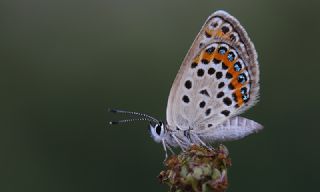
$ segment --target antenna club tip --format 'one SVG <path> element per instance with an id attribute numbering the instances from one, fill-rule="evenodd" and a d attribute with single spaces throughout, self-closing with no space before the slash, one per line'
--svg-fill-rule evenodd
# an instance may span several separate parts
<path id="1" fill-rule="evenodd" d="M 116 109 L 108 108 L 108 111 L 114 113 L 118 112 L 117 111 Z"/>
<path id="2" fill-rule="evenodd" d="M 111 125 L 118 124 L 118 122 L 110 121 L 109 124 Z"/>

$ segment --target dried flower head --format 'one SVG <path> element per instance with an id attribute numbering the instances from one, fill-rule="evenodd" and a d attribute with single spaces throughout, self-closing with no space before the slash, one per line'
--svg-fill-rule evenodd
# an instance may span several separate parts
<path id="1" fill-rule="evenodd" d="M 179 156 L 174 155 L 168 158 L 165 162 L 165 170 L 160 172 L 159 178 L 160 182 L 169 185 L 171 192 L 222 192 L 226 190 L 228 186 L 227 173 L 227 168 L 231 166 L 231 161 L 229 157 L 228 151 L 226 147 L 222 145 L 215 149 L 210 149 L 206 147 L 196 145 L 192 145 L 184 152 L 178 155 Z"/>

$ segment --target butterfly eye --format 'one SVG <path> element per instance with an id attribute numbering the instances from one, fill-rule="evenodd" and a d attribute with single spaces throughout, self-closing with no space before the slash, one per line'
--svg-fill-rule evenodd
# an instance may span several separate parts
<path id="1" fill-rule="evenodd" d="M 158 124 L 156 128 L 156 132 L 159 136 L 161 133 L 161 126 L 159 125 Z"/>

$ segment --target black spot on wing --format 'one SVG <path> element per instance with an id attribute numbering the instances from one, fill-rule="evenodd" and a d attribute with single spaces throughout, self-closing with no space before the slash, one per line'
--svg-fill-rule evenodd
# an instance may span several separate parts
<path id="1" fill-rule="evenodd" d="M 216 78 L 219 79 L 223 76 L 222 72 L 217 72 L 216 74 Z"/>
<path id="2" fill-rule="evenodd" d="M 195 62 L 194 62 L 191 64 L 191 68 L 196 68 L 198 64 Z"/>
<path id="3" fill-rule="evenodd" d="M 222 114 L 226 116 L 229 116 L 230 112 L 231 111 L 226 110 L 222 110 L 224 111 L 221 111 L 221 115 Z"/>
<path id="4" fill-rule="evenodd" d="M 226 74 L 226 78 L 229 79 L 231 79 L 233 77 L 231 73 L 227 72 Z"/>
<path id="5" fill-rule="evenodd" d="M 228 33 L 230 31 L 229 27 L 225 26 L 224 25 L 221 29 L 224 34 Z"/>
<path id="6" fill-rule="evenodd" d="M 208 74 L 211 75 L 213 75 L 215 73 L 215 69 L 213 68 L 209 68 L 208 70 Z"/>
<path id="7" fill-rule="evenodd" d="M 197 74 L 200 78 L 201 77 L 204 75 L 204 70 L 202 69 L 198 69 Z"/>
<path id="8" fill-rule="evenodd" d="M 211 112 L 211 109 L 210 108 L 205 111 L 206 116 L 209 116 Z"/>
<path id="9" fill-rule="evenodd" d="M 233 84 L 231 82 L 228 86 L 229 89 L 232 90 L 235 88 Z"/>
<path id="10" fill-rule="evenodd" d="M 214 57 L 213 62 L 216 64 L 218 64 L 222 61 L 220 60 L 219 60 L 215 58 Z"/>
<path id="11" fill-rule="evenodd" d="M 200 61 L 204 64 L 208 64 L 209 62 L 207 59 L 203 59 Z"/>
<path id="12" fill-rule="evenodd" d="M 200 109 L 201 108 L 204 108 L 206 104 L 206 102 L 205 101 L 201 101 L 199 104 Z"/>
<path id="13" fill-rule="evenodd" d="M 220 92 L 217 94 L 217 98 L 220 98 L 224 96 L 224 92 L 220 91 L 222 92 Z"/>
<path id="14" fill-rule="evenodd" d="M 210 97 L 210 96 L 207 90 L 205 89 L 203 90 L 202 91 L 201 89 L 200 94 L 204 95 L 208 97 Z"/>
<path id="15" fill-rule="evenodd" d="M 205 35 L 207 38 L 211 38 L 213 36 L 210 34 L 206 31 L 205 30 Z"/>
<path id="16" fill-rule="evenodd" d="M 228 106 L 230 106 L 232 103 L 231 99 L 229 97 L 225 97 L 223 100 L 224 104 Z"/>
<path id="17" fill-rule="evenodd" d="M 215 48 L 213 47 L 209 47 L 211 48 L 206 49 L 206 51 L 208 54 L 212 54 L 214 52 Z"/>
<path id="18" fill-rule="evenodd" d="M 225 83 L 224 82 L 220 82 L 218 85 L 218 88 L 220 88 L 224 87 Z"/>
<path id="19" fill-rule="evenodd" d="M 188 89 L 191 89 L 192 85 L 192 82 L 189 80 L 188 79 L 185 83 L 185 87 Z"/>
<path id="20" fill-rule="evenodd" d="M 222 64 L 222 69 L 226 70 L 227 68 L 228 70 L 228 67 L 223 61 Z"/>
<path id="21" fill-rule="evenodd" d="M 185 94 L 182 98 L 182 99 L 185 103 L 189 103 L 190 101 L 189 97 L 186 95 Z"/>

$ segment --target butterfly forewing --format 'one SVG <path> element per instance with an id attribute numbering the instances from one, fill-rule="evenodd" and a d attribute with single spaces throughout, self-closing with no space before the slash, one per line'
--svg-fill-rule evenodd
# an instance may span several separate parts
<path id="1" fill-rule="evenodd" d="M 259 88 L 259 71 L 256 51 L 246 32 L 236 19 L 224 11 L 217 11 L 208 18 L 192 45 L 182 64 L 171 89 L 168 101 L 167 110 L 167 121 L 170 129 L 177 129 L 186 130 L 191 128 L 199 132 L 215 127 L 230 118 L 239 114 L 247 109 L 257 101 Z"/>

